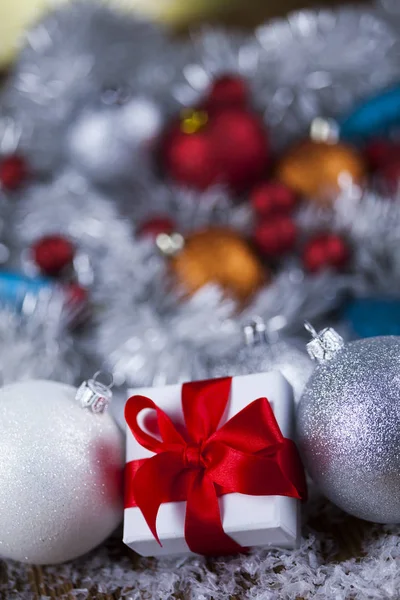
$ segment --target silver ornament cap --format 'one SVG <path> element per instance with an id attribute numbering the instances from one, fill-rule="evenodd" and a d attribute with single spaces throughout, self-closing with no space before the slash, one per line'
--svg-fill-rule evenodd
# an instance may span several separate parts
<path id="1" fill-rule="evenodd" d="M 319 332 L 318 333 L 310 323 L 306 321 L 304 325 L 307 331 L 311 334 L 313 339 L 306 345 L 307 351 L 311 359 L 321 363 L 332 360 L 336 355 L 345 345 L 344 339 L 332 328 L 326 328 Z"/>
<path id="2" fill-rule="evenodd" d="M 112 397 L 112 388 L 114 383 L 112 375 L 98 371 L 92 378 L 82 383 L 77 390 L 75 398 L 80 404 L 82 408 L 88 408 L 94 413 L 102 413 L 107 409 Z M 98 378 L 102 376 L 108 378 L 108 383 L 101 383 Z"/>

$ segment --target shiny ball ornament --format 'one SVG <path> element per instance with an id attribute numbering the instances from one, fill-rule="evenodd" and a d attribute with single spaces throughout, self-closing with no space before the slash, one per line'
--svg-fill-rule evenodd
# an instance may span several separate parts
<path id="1" fill-rule="evenodd" d="M 151 141 L 159 135 L 163 122 L 160 110 L 156 103 L 146 97 L 130 96 L 121 89 L 117 88 L 103 90 L 102 101 L 97 107 L 91 106 L 84 110 L 71 125 L 66 137 L 66 155 L 73 165 L 82 173 L 97 183 L 114 183 L 119 179 L 125 180 L 131 178 L 132 171 L 139 162 L 145 164 Z"/>
<path id="2" fill-rule="evenodd" d="M 3 189 L 7 191 L 12 191 L 18 189 L 24 183 L 28 176 L 28 168 L 26 162 L 21 156 L 15 155 L 11 155 L 0 160 L 0 184 Z"/>
<path id="3" fill-rule="evenodd" d="M 278 165 L 276 174 L 279 180 L 303 196 L 322 205 L 331 204 L 340 190 L 351 182 L 360 183 L 364 177 L 365 171 L 363 160 L 356 150 L 351 147 L 341 143 L 334 143 L 320 142 L 309 139 L 303 142 L 289 150 Z"/>
<path id="4" fill-rule="evenodd" d="M 172 270 L 179 284 L 190 296 L 207 284 L 213 283 L 219 285 L 227 295 L 236 299 L 240 302 L 246 302 L 270 277 L 247 243 L 239 234 L 226 228 L 218 227 L 213 227 L 193 233 L 185 238 L 183 249 L 170 259 Z"/>
<path id="5" fill-rule="evenodd" d="M 295 344 L 289 341 L 279 340 L 272 344 L 264 343 L 253 345 L 245 345 L 237 351 L 220 359 L 213 359 L 208 366 L 210 377 L 237 376 L 272 371 L 280 371 L 292 386 L 296 403 L 303 393 L 305 386 L 313 371 L 314 367 L 313 363 L 306 353 Z"/>
<path id="6" fill-rule="evenodd" d="M 290 216 L 284 215 L 277 215 L 266 219 L 257 224 L 254 233 L 254 240 L 255 244 L 261 253 L 266 256 L 272 258 L 277 258 L 293 250 L 295 246 L 297 237 L 297 227 L 294 221 Z"/>
<path id="7" fill-rule="evenodd" d="M 277 214 L 291 214 L 297 205 L 298 197 L 294 191 L 281 182 L 272 180 L 272 181 L 263 182 L 254 187 L 250 194 L 250 202 L 256 215 L 260 217 L 265 217 Z"/>
<path id="8" fill-rule="evenodd" d="M 343 340 L 330 328 L 316 335 L 309 345 L 310 354 L 320 361 L 307 385 L 298 410 L 298 441 L 306 467 L 312 478 L 326 496 L 343 510 L 359 518 L 378 523 L 400 523 L 400 517 L 400 386 L 399 371 L 400 337 L 380 337 L 364 339 L 344 345 Z"/>
<path id="9" fill-rule="evenodd" d="M 75 253 L 75 248 L 72 242 L 63 236 L 57 235 L 52 235 L 43 237 L 34 243 L 31 250 L 32 257 L 35 263 L 44 274 L 51 276 L 57 276 L 64 270 L 72 265 Z"/>
<path id="10" fill-rule="evenodd" d="M 320 272 L 325 269 L 343 270 L 347 265 L 349 261 L 351 253 L 348 243 L 339 235 L 332 233 L 323 233 L 315 236 L 307 242 L 303 250 L 302 258 L 303 264 L 306 270 L 312 273 Z"/>
<path id="11" fill-rule="evenodd" d="M 240 77 L 226 74 L 220 77 L 214 81 L 210 90 L 205 104 L 208 109 L 213 109 L 225 106 L 245 107 L 249 102 L 250 93 L 246 81 Z"/>
<path id="12" fill-rule="evenodd" d="M 383 183 L 385 190 L 393 194 L 397 191 L 400 178 L 400 144 L 387 139 L 376 138 L 370 141 L 366 146 L 364 150 L 364 154 L 371 170 L 375 175 L 379 183 Z"/>
<path id="13" fill-rule="evenodd" d="M 122 489 L 122 476 L 124 464 L 124 448 L 123 435 L 108 413 L 95 414 L 88 409 L 83 409 L 75 399 L 76 389 L 70 386 L 54 382 L 36 380 L 6 386 L 0 390 L 0 471 L 2 484 L 0 494 L 0 543 L 2 556 L 19 561 L 37 564 L 55 564 L 77 558 L 97 546 L 113 532 L 120 522 L 123 514 Z"/>
<path id="14" fill-rule="evenodd" d="M 269 147 L 266 130 L 260 118 L 248 110 L 231 106 L 209 111 L 198 109 L 184 111 L 180 120 L 173 125 L 167 133 L 162 143 L 160 155 L 162 164 L 167 175 L 179 184 L 201 190 L 206 189 L 215 184 L 226 184 L 233 192 L 240 193 L 253 185 L 266 174 L 269 164 Z"/>

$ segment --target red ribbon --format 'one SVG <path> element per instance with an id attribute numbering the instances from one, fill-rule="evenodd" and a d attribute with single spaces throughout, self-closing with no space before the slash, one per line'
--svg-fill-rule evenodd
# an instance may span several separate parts
<path id="1" fill-rule="evenodd" d="M 139 507 L 154 537 L 161 545 L 156 528 L 156 521 L 159 508 L 162 503 L 186 500 L 185 537 L 191 552 L 207 555 L 226 554 L 244 552 L 243 548 L 223 531 L 218 496 L 233 492 L 251 495 L 278 495 L 306 499 L 306 485 L 303 468 L 295 445 L 292 440 L 283 437 L 268 400 L 264 397 L 254 401 L 234 416 L 222 428 L 217 429 L 228 403 L 231 386 L 231 377 L 213 380 L 184 384 L 182 388 L 182 407 L 187 431 L 180 434 L 169 417 L 150 399 L 143 396 L 133 396 L 128 400 L 125 410 L 125 418 L 136 440 L 145 448 L 156 454 L 152 457 L 127 463 L 126 509 L 133 506 Z M 142 430 L 137 421 L 140 411 L 149 408 L 156 411 L 161 441 Z"/>

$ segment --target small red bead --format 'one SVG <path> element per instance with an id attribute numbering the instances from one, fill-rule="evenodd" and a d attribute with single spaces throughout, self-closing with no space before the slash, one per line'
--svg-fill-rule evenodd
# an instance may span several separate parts
<path id="1" fill-rule="evenodd" d="M 215 80 L 210 90 L 206 104 L 209 108 L 226 106 L 243 107 L 247 105 L 249 97 L 249 91 L 246 81 L 238 76 L 232 75 L 224 75 Z"/>
<path id="2" fill-rule="evenodd" d="M 347 264 L 350 257 L 350 250 L 348 245 L 342 237 L 336 234 L 320 234 L 309 240 L 306 245 L 303 251 L 303 263 L 305 268 L 309 271 L 315 273 L 327 268 L 333 268 L 339 270 L 344 268 Z"/>
<path id="3" fill-rule="evenodd" d="M 394 191 L 398 188 L 400 181 L 400 156 L 394 158 L 384 166 L 380 168 L 378 172 L 380 177 L 386 184 L 389 188 L 390 191 Z"/>
<path id="4" fill-rule="evenodd" d="M 176 226 L 172 219 L 166 216 L 155 216 L 143 222 L 138 228 L 137 233 L 139 237 L 147 237 L 155 239 L 158 235 L 163 233 L 170 234 L 176 230 Z"/>
<path id="5" fill-rule="evenodd" d="M 27 177 L 27 166 L 25 161 L 21 156 L 13 155 L 0 160 L 0 182 L 3 188 L 9 191 L 17 189 L 24 182 Z"/>
<path id="6" fill-rule="evenodd" d="M 250 196 L 251 203 L 256 214 L 263 216 L 279 213 L 289 213 L 293 211 L 297 203 L 297 197 L 295 193 L 283 183 L 275 181 L 269 181 L 260 184 L 253 189 Z"/>
<path id="7" fill-rule="evenodd" d="M 295 223 L 289 216 L 283 215 L 277 215 L 273 217 L 261 222 L 256 228 L 254 236 L 255 243 L 260 251 L 267 256 L 272 257 L 276 257 L 284 254 L 292 250 L 295 246 L 297 235 L 297 228 Z"/>
<path id="8" fill-rule="evenodd" d="M 384 138 L 377 138 L 370 141 L 364 149 L 364 155 L 369 166 L 374 171 L 379 170 L 395 160 L 400 160 L 400 145 L 397 141 L 396 143 Z"/>
<path id="9" fill-rule="evenodd" d="M 55 276 L 60 274 L 62 270 L 71 265 L 74 259 L 75 249 L 74 245 L 67 239 L 61 236 L 55 235 L 43 237 L 33 245 L 32 250 L 33 257 L 36 264 L 41 270 L 44 273 L 50 276 Z"/>

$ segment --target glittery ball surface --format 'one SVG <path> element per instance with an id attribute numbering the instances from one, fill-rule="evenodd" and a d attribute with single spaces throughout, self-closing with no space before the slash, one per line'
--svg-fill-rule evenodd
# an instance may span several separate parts
<path id="1" fill-rule="evenodd" d="M 357 517 L 370 521 L 382 523 L 400 523 L 400 337 L 376 337 L 349 343 L 330 360 L 318 366 L 307 385 L 298 409 L 298 442 L 308 472 L 326 496 L 343 510 Z"/>
<path id="2" fill-rule="evenodd" d="M 55 382 L 37 380 L 9 385 L 0 390 L 0 552 L 2 556 L 20 561 L 38 564 L 54 564 L 75 558 L 94 548 L 113 532 L 122 518 L 122 475 L 124 463 L 124 449 L 123 436 L 109 414 L 93 414 L 90 410 L 82 409 L 75 399 L 76 388 Z"/>

